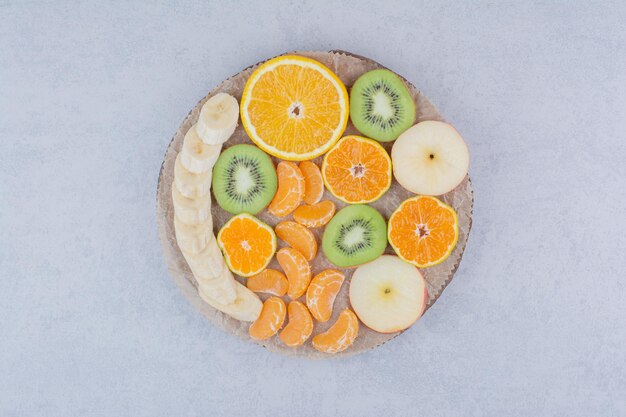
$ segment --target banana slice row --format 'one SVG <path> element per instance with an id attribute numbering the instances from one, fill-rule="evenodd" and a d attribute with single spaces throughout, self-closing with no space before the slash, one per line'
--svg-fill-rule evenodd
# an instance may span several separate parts
<path id="1" fill-rule="evenodd" d="M 214 235 L 211 213 L 211 197 L 210 193 L 212 169 L 220 154 L 222 145 L 232 134 L 237 126 L 239 111 L 237 100 L 228 94 L 221 93 L 214 96 L 203 105 L 197 125 L 192 126 L 185 135 L 181 151 L 176 158 L 172 188 L 172 197 L 175 213 L 174 220 L 175 234 L 178 245 L 194 276 L 199 285 L 199 295 L 206 303 L 238 320 L 253 321 L 257 319 L 262 307 L 262 303 L 257 295 L 235 280 L 231 272 L 227 267 Z"/>

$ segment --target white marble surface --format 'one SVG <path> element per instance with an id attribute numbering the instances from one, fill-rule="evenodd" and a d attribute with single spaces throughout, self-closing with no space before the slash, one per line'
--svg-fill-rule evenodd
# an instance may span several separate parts
<path id="1" fill-rule="evenodd" d="M 0 1 L 0 416 L 257 416 L 266 415 L 331 416 L 626 416 L 626 286 L 625 281 L 626 137 L 626 8 L 623 2 L 496 2 L 450 3 L 299 1 L 278 3 L 184 2 L 136 3 Z M 259 60 L 288 50 L 341 48 L 372 57 L 414 81 L 464 134 L 472 153 L 471 171 L 476 199 L 473 231 L 457 277 L 426 316 L 403 336 L 375 351 L 348 360 L 311 362 L 276 356 L 211 328 L 186 302 L 165 271 L 155 225 L 155 188 L 163 153 L 177 126 L 197 100 L 222 79 Z"/>

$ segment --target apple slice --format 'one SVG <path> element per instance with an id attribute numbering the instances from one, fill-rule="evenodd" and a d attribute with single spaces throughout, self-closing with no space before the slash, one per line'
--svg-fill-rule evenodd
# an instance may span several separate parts
<path id="1" fill-rule="evenodd" d="M 360 266 L 353 273 L 349 290 L 349 298 L 354 311 L 362 322 L 371 329 L 381 333 L 392 333 L 406 329 L 421 317 L 427 303 L 427 291 L 424 278 L 418 269 L 393 255 L 384 255 L 371 262 Z"/>
<path id="2" fill-rule="evenodd" d="M 456 129 L 447 123 L 436 121 L 424 121 L 413 126 L 400 135 L 394 144 L 391 153 L 394 176 L 403 187 L 412 192 L 418 194 L 435 196 L 444 194 L 454 189 L 465 177 L 468 171 L 470 158 L 468 149 L 463 139 Z"/>

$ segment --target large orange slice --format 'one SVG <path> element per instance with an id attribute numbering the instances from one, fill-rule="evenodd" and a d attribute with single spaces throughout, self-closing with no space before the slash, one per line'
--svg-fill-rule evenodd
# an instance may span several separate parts
<path id="1" fill-rule="evenodd" d="M 268 208 L 269 213 L 277 217 L 284 217 L 291 213 L 299 206 L 303 199 L 305 190 L 305 184 L 303 175 L 296 163 L 283 161 L 277 165 L 278 189 Z"/>
<path id="2" fill-rule="evenodd" d="M 338 353 L 348 348 L 354 341 L 358 335 L 359 323 L 356 314 L 347 308 L 340 313 L 336 322 L 325 332 L 317 335 L 313 338 L 312 343 L 315 349 L 327 353 Z"/>
<path id="3" fill-rule="evenodd" d="M 287 276 L 289 283 L 288 294 L 292 299 L 296 299 L 303 295 L 307 289 L 311 279 L 311 272 L 310 267 L 305 257 L 300 252 L 295 249 L 289 247 L 280 249 L 276 255 L 277 260 Z"/>
<path id="4" fill-rule="evenodd" d="M 255 292 L 259 292 L 266 293 L 278 296 L 283 296 L 288 291 L 288 280 L 282 272 L 272 269 L 266 269 L 261 272 L 248 278 L 246 284 L 249 289 Z"/>
<path id="5" fill-rule="evenodd" d="M 296 249 L 303 254 L 305 258 L 309 261 L 315 258 L 318 246 L 314 234 L 309 229 L 298 223 L 291 221 L 284 221 L 275 226 L 275 231 L 278 237 L 292 247 Z"/>
<path id="6" fill-rule="evenodd" d="M 323 195 L 324 187 L 323 179 L 320 170 L 316 164 L 310 161 L 304 161 L 299 164 L 300 169 L 303 174 L 305 183 L 305 191 L 304 200 L 307 204 L 312 205 L 320 201 Z"/>
<path id="7" fill-rule="evenodd" d="M 326 187 L 337 198 L 347 203 L 354 204 L 369 203 L 377 200 L 390 188 L 392 177 L 392 165 L 391 158 L 378 141 L 358 136 L 345 136 L 325 155 L 322 167 L 322 173 Z"/>
<path id="8" fill-rule="evenodd" d="M 303 205 L 294 210 L 293 217 L 295 221 L 309 228 L 317 228 L 326 225 L 332 218 L 335 213 L 336 208 L 334 203 L 329 200 L 325 200 L 313 205 Z"/>
<path id="9" fill-rule="evenodd" d="M 453 250 L 458 240 L 458 219 L 455 210 L 435 197 L 427 196 L 417 196 L 404 201 L 390 217 L 388 225 L 388 240 L 398 256 L 404 260 L 421 268 L 437 265 L 447 259 Z"/>
<path id="10" fill-rule="evenodd" d="M 231 218 L 220 230 L 217 237 L 217 241 L 224 255 L 225 262 L 231 271 L 241 276 L 247 277 L 261 272 L 270 262 L 277 248 L 277 240 L 274 232 L 271 227 L 249 214 L 243 213 Z"/>
<path id="11" fill-rule="evenodd" d="M 240 109 L 242 123 L 249 137 L 262 149 L 270 154 L 282 159 L 299 161 L 312 159 L 326 152 L 341 136 L 346 126 L 349 115 L 349 100 L 347 90 L 339 78 L 328 68 L 313 59 L 292 55 L 285 55 L 267 61 L 254 71 L 247 82 L 242 96 Z"/>
<path id="12" fill-rule="evenodd" d="M 249 330 L 249 334 L 253 339 L 260 340 L 268 339 L 278 332 L 284 323 L 287 309 L 283 300 L 277 297 L 271 296 L 264 303 L 260 314 L 256 321 L 251 324 Z"/>
<path id="13" fill-rule="evenodd" d="M 344 274 L 337 270 L 329 269 L 321 272 L 312 279 L 306 293 L 306 303 L 311 313 L 315 319 L 321 322 L 325 322 L 329 320 L 332 314 L 333 306 L 336 297 L 341 288 L 344 278 Z"/>
<path id="14" fill-rule="evenodd" d="M 302 345 L 311 335 L 313 330 L 313 320 L 307 308 L 302 302 L 296 301 L 291 301 L 288 306 L 288 323 L 280 333 L 279 337 L 287 346 L 294 347 Z"/>

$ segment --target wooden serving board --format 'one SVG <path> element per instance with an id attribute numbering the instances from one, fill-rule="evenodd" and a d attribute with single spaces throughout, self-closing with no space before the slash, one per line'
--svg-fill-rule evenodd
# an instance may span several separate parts
<path id="1" fill-rule="evenodd" d="M 332 355 L 319 352 L 312 347 L 311 338 L 303 345 L 297 348 L 291 348 L 284 345 L 277 336 L 264 341 L 255 341 L 248 336 L 249 323 L 237 321 L 203 302 L 197 292 L 197 283 L 176 243 L 173 221 L 174 210 L 171 195 L 175 159 L 182 146 L 185 133 L 197 121 L 201 107 L 208 98 L 220 92 L 226 92 L 240 100 L 247 79 L 261 63 L 257 63 L 232 76 L 214 89 L 191 110 L 178 129 L 166 151 L 159 177 L 157 193 L 157 222 L 165 260 L 171 275 L 185 296 L 210 323 L 245 340 L 261 345 L 272 351 L 287 355 L 296 355 L 312 358 L 350 356 L 379 346 L 402 333 L 383 334 L 375 332 L 361 324 L 358 337 L 353 345 L 345 351 Z M 459 239 L 454 251 L 446 261 L 436 266 L 421 270 L 427 283 L 428 295 L 427 310 L 435 302 L 452 279 L 460 263 L 470 231 L 472 221 L 473 193 L 469 175 L 459 186 L 440 198 L 457 210 L 459 222 Z M 373 60 L 342 51 L 318 52 L 307 52 L 293 53 L 315 59 L 328 67 L 339 76 L 349 90 L 358 76 L 370 70 L 384 67 Z M 348 289 L 354 269 L 337 268 L 325 259 L 320 248 L 318 255 L 312 262 L 313 275 L 327 268 L 341 269 L 346 274 L 346 279 L 336 299 L 332 319 L 325 323 L 315 323 L 313 335 L 323 332 L 334 323 L 340 311 L 349 306 Z M 398 184 L 394 179 L 390 189 L 381 199 L 371 204 L 387 219 L 400 203 L 413 195 Z M 417 114 L 416 123 L 426 120 L 436 120 L 445 121 L 443 117 L 423 94 L 407 81 L 408 86 L 416 102 Z M 213 197 L 212 210 L 215 235 L 231 215 L 220 208 Z M 252 143 L 240 123 L 234 134 L 224 145 L 223 150 L 238 143 Z M 273 227 L 283 219 L 277 219 L 265 211 L 257 216 Z M 323 198 L 333 200 L 338 210 L 346 205 L 326 191 Z M 350 121 L 344 134 L 359 134 Z M 320 245 L 323 229 L 314 230 Z M 274 258 L 269 267 L 280 269 Z M 389 152 L 393 143 L 382 144 Z M 323 156 L 314 160 L 320 167 Z M 279 248 L 286 245 L 279 239 Z M 388 246 L 386 253 L 393 253 L 392 249 Z M 244 284 L 246 279 L 235 277 Z M 259 294 L 262 300 L 268 297 L 263 294 Z M 285 296 L 285 303 L 291 301 Z M 420 320 L 428 320 L 427 316 Z"/>

